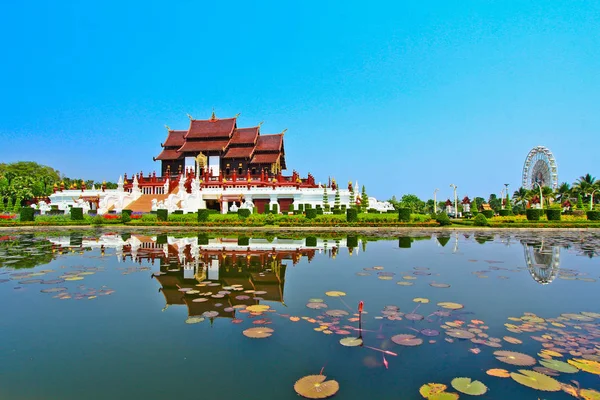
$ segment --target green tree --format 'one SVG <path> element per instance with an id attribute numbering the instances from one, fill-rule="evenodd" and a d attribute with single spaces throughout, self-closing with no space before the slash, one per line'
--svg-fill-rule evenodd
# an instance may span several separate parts
<path id="1" fill-rule="evenodd" d="M 403 195 L 400 201 L 400 207 L 407 208 L 411 209 L 411 213 L 424 213 L 426 204 L 414 194 L 407 194 Z"/>
<path id="2" fill-rule="evenodd" d="M 362 212 L 363 212 L 369 209 L 369 201 L 365 186 L 363 184 L 362 188 L 361 201 L 361 208 Z"/>
<path id="3" fill-rule="evenodd" d="M 501 209 L 501 200 L 499 199 L 498 198 L 496 194 L 490 194 L 488 202 L 491 208 L 496 212 Z"/>
<path id="4" fill-rule="evenodd" d="M 354 191 L 350 182 L 349 186 L 349 190 L 350 194 L 349 199 L 349 208 L 355 208 L 356 204 L 355 203 L 355 196 Z"/>
<path id="5" fill-rule="evenodd" d="M 330 207 L 328 202 L 328 198 L 327 187 L 324 187 L 323 200 L 323 207 L 327 212 L 329 208 Z"/>
<path id="6" fill-rule="evenodd" d="M 581 193 L 578 193 L 577 200 L 577 204 L 576 206 L 578 210 L 583 210 L 584 208 L 583 202 L 582 198 Z"/>
<path id="7" fill-rule="evenodd" d="M 477 198 L 475 198 L 471 203 L 471 213 L 479 211 L 477 202 Z"/>
<path id="8" fill-rule="evenodd" d="M 505 205 L 505 209 L 508 210 L 512 210 L 512 206 L 509 194 L 508 195 L 508 191 L 507 190 Z"/>
<path id="9" fill-rule="evenodd" d="M 561 204 L 563 203 L 570 198 L 571 194 L 572 191 L 570 185 L 566 182 L 562 182 L 559 186 L 556 191 L 556 196 L 557 200 L 561 202 Z"/>
<path id="10" fill-rule="evenodd" d="M 514 191 L 513 196 L 514 204 L 517 205 L 521 205 L 524 209 L 526 204 L 529 199 L 529 193 L 527 189 L 521 186 L 518 190 Z"/>
<path id="11" fill-rule="evenodd" d="M 12 212 L 13 208 L 13 204 L 12 197 L 8 197 L 8 199 L 5 207 L 5 211 L 10 212 Z"/>
<path id="12" fill-rule="evenodd" d="M 341 201 L 340 196 L 339 187 L 337 187 L 334 199 L 334 207 L 339 210 Z"/>

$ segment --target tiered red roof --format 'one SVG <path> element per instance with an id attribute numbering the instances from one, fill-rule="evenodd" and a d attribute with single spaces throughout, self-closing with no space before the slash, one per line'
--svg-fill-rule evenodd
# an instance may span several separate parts
<path id="1" fill-rule="evenodd" d="M 206 120 L 191 120 L 188 131 L 180 130 L 169 130 L 167 138 L 162 145 L 163 151 L 154 159 L 159 160 L 177 160 L 187 156 L 196 156 L 201 152 L 219 152 L 222 158 L 237 159 L 249 159 L 251 164 L 271 164 L 279 162 L 282 169 L 285 169 L 285 157 L 283 143 L 283 134 L 260 135 L 260 127 L 237 128 L 236 118 L 218 119 L 213 114 L 213 118 Z"/>

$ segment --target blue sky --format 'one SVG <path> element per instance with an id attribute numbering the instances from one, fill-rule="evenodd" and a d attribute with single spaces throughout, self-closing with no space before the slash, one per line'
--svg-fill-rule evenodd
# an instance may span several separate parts
<path id="1" fill-rule="evenodd" d="M 240 114 L 238 126 L 254 126 L 263 120 L 262 133 L 277 133 L 287 128 L 285 142 L 288 167 L 324 182 L 331 176 L 344 183 L 351 179 L 367 186 L 368 193 L 382 199 L 409 193 L 430 199 L 435 188 L 441 188 L 437 199 L 452 196 L 451 182 L 458 185 L 459 195 L 486 196 L 510 182 L 512 191 L 519 186 L 523 161 L 531 147 L 545 144 L 557 157 L 560 181 L 571 182 L 587 172 L 600 176 L 597 153 L 600 121 L 600 2 L 594 1 L 443 1 L 357 2 L 277 2 L 121 1 L 1 2 L 2 61 L 0 65 L 0 162 L 31 160 L 52 166 L 68 176 L 115 181 L 120 174 L 160 169 L 152 160 L 166 136 L 165 123 L 175 130 L 188 128 L 187 112 L 197 119 L 209 118 L 213 107 L 220 118 Z"/>

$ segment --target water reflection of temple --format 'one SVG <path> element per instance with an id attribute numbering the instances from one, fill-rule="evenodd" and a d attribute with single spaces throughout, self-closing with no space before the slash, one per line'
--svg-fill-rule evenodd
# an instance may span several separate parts
<path id="1" fill-rule="evenodd" d="M 560 247 L 545 245 L 543 240 L 537 242 L 529 241 L 522 241 L 527 268 L 534 280 L 539 283 L 544 285 L 550 283 L 558 276 L 560 268 Z"/>
<path id="2" fill-rule="evenodd" d="M 236 238 L 210 238 L 204 235 L 177 238 L 172 236 L 162 235 L 155 236 L 106 234 L 96 238 L 80 238 L 74 241 L 71 237 L 53 238 L 54 244 L 64 248 L 79 246 L 83 248 L 98 248 L 103 253 L 108 249 L 114 249 L 119 263 L 128 260 L 138 263 L 146 262 L 159 267 L 152 276 L 160 285 L 159 289 L 165 299 L 165 309 L 172 305 L 186 305 L 189 316 L 201 316 L 207 312 L 218 311 L 218 316 L 234 318 L 234 306 L 258 304 L 262 301 L 284 303 L 285 272 L 289 264 L 295 265 L 303 259 L 309 262 L 319 253 L 334 258 L 345 247 L 352 253 L 358 250 L 360 241 L 355 237 L 329 240 L 312 237 L 296 239 L 276 238 L 268 239 L 240 237 Z"/>

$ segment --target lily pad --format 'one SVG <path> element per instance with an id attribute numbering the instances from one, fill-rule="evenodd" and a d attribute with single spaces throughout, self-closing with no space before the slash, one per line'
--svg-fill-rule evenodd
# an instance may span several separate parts
<path id="1" fill-rule="evenodd" d="M 558 381 L 553 378 L 537 372 L 529 370 L 519 370 L 518 373 L 511 373 L 511 378 L 517 382 L 525 386 L 535 389 L 543 391 L 561 391 L 561 385 Z"/>
<path id="2" fill-rule="evenodd" d="M 568 373 L 576 373 L 580 370 L 576 366 L 557 360 L 540 360 L 540 364 L 545 367 L 559 372 Z"/>
<path id="3" fill-rule="evenodd" d="M 354 337 L 346 337 L 339 340 L 340 344 L 347 347 L 353 347 L 360 346 L 364 343 L 363 342 L 362 338 Z"/>
<path id="4" fill-rule="evenodd" d="M 414 335 L 408 334 L 399 334 L 391 337 L 391 340 L 395 343 L 399 345 L 412 347 L 415 346 L 421 345 L 424 341 L 422 339 L 418 338 Z"/>
<path id="5" fill-rule="evenodd" d="M 326 381 L 326 376 L 322 375 L 309 375 L 298 380 L 294 385 L 294 389 L 300 396 L 311 399 L 321 399 L 333 396 L 339 391 L 339 385 L 337 381 L 333 380 Z"/>
<path id="6" fill-rule="evenodd" d="M 346 293 L 339 291 L 329 291 L 325 293 L 327 296 L 334 297 L 342 297 L 346 295 Z"/>
<path id="7" fill-rule="evenodd" d="M 462 393 L 475 396 L 484 394 L 487 392 L 487 388 L 482 382 L 478 381 L 472 381 L 471 378 L 459 377 L 461 378 L 454 378 L 451 382 L 452 387 L 456 390 Z"/>
<path id="8" fill-rule="evenodd" d="M 494 368 L 495 369 L 490 369 L 486 371 L 486 375 L 487 374 L 491 376 L 503 378 L 507 378 L 510 377 L 510 372 L 504 369 Z"/>
<path id="9" fill-rule="evenodd" d="M 271 336 L 274 331 L 273 329 L 266 327 L 257 327 L 253 328 L 250 328 L 243 331 L 244 335 L 250 338 L 267 338 Z"/>
<path id="10" fill-rule="evenodd" d="M 441 302 L 437 304 L 437 305 L 443 308 L 452 310 L 456 310 L 464 308 L 465 307 L 461 304 L 452 302 Z"/>
<path id="11" fill-rule="evenodd" d="M 507 351 L 497 351 L 493 353 L 499 361 L 505 362 L 505 363 L 518 366 L 531 366 L 536 364 L 536 360 L 532 357 L 526 354 L 517 352 Z"/>
<path id="12" fill-rule="evenodd" d="M 424 385 L 419 389 L 419 393 L 425 398 L 429 398 L 433 395 L 443 392 L 447 389 L 447 386 L 443 384 L 437 383 L 429 383 Z"/>

